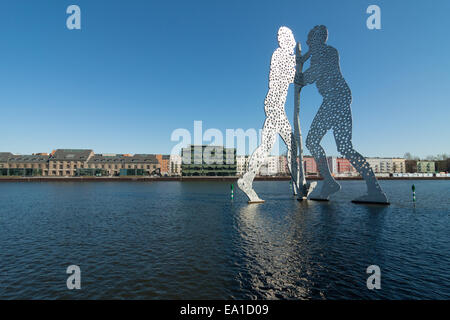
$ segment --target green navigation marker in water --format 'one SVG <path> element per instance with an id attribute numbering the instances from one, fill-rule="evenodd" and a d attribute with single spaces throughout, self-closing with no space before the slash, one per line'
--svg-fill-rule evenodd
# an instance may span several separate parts
<path id="1" fill-rule="evenodd" d="M 234 197 L 234 184 L 231 184 L 231 198 L 233 201 Z"/>
<path id="2" fill-rule="evenodd" d="M 415 204 L 416 200 L 415 187 L 414 183 L 412 186 L 413 196 L 413 201 Z"/>

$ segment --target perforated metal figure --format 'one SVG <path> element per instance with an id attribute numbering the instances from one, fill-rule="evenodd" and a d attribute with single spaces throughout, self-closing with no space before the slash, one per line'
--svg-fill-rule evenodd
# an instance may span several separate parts
<path id="1" fill-rule="evenodd" d="M 277 134 L 279 134 L 288 148 L 287 159 L 289 170 L 291 173 L 291 166 L 296 165 L 296 161 L 291 161 L 292 133 L 292 128 L 286 115 L 285 108 L 286 98 L 289 86 L 294 81 L 296 61 L 294 53 L 294 49 L 296 44 L 292 31 L 286 27 L 281 27 L 278 32 L 278 40 L 279 46 L 272 55 L 269 76 L 269 89 L 264 102 L 266 117 L 262 132 L 262 143 L 253 153 L 249 161 L 247 170 L 243 177 L 238 180 L 238 185 L 241 190 L 245 192 L 249 199 L 249 203 L 256 202 L 263 202 L 253 189 L 252 184 L 254 179 L 260 168 L 265 162 L 273 147 Z M 294 182 L 297 180 L 293 177 Z"/>
<path id="2" fill-rule="evenodd" d="M 352 123 L 351 106 L 352 98 L 350 89 L 341 73 L 339 62 L 339 55 L 336 49 L 326 44 L 328 33 L 326 26 L 320 25 L 315 27 L 309 32 L 307 42 L 310 52 L 310 68 L 303 72 L 296 75 L 295 84 L 303 86 L 315 83 L 319 93 L 323 96 L 323 101 L 311 125 L 305 144 L 316 160 L 320 173 L 324 179 L 322 187 L 318 195 L 311 195 L 311 199 L 328 200 L 330 196 L 340 190 L 340 186 L 332 176 L 329 169 L 325 152 L 320 144 L 322 138 L 332 128 L 338 151 L 348 160 L 364 179 L 367 185 L 367 194 L 353 201 L 358 202 L 368 202 L 387 203 L 386 195 L 382 191 L 370 166 L 364 157 L 353 148 L 352 141 Z"/>

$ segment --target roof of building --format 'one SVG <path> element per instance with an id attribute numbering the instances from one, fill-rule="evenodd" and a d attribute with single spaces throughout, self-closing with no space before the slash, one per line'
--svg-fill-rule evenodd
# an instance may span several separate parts
<path id="1" fill-rule="evenodd" d="M 55 160 L 76 161 L 84 161 L 88 160 L 91 155 L 93 154 L 93 150 L 89 149 L 58 149 L 51 155 L 51 160 Z"/>
<path id="2" fill-rule="evenodd" d="M 117 155 L 108 155 L 96 154 L 87 161 L 90 163 L 143 163 L 158 164 L 156 156 L 152 154 L 137 154 L 133 156 Z"/>
<path id="3" fill-rule="evenodd" d="M 49 157 L 50 156 L 38 155 L 11 155 L 13 156 L 9 157 L 8 162 L 23 163 L 45 163 L 48 161 Z"/>
<path id="4" fill-rule="evenodd" d="M 9 152 L 0 152 L 0 162 L 4 162 L 8 161 L 9 158 L 13 156 L 13 154 Z"/>
<path id="5" fill-rule="evenodd" d="M 99 163 L 97 162 L 104 163 L 117 163 L 126 162 L 130 157 L 122 155 L 111 155 L 95 154 L 95 155 L 91 157 L 88 161 L 90 163 Z"/>
<path id="6" fill-rule="evenodd" d="M 138 162 L 155 163 L 159 163 L 157 159 L 155 154 L 136 154 L 132 157 L 127 158 L 132 161 L 128 161 L 131 162 Z"/>

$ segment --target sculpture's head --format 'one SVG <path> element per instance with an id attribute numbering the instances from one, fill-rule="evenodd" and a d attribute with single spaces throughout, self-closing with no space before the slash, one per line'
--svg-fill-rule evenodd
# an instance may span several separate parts
<path id="1" fill-rule="evenodd" d="M 327 40 L 328 36 L 328 31 L 325 25 L 317 25 L 309 32 L 307 42 L 308 46 L 312 48 L 320 46 L 325 44 Z"/>
<path id="2" fill-rule="evenodd" d="M 278 41 L 280 48 L 291 51 L 292 50 L 293 50 L 296 44 L 292 31 L 288 28 L 283 26 L 279 28 L 278 33 Z"/>

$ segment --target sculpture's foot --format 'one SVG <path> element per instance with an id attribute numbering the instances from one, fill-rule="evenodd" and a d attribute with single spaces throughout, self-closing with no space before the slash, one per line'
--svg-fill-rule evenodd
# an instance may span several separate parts
<path id="1" fill-rule="evenodd" d="M 369 194 L 364 195 L 353 200 L 352 201 L 353 203 L 357 203 L 376 204 L 383 204 L 388 205 L 390 204 L 384 192 L 380 191 L 376 192 L 373 192 Z"/>
<path id="2" fill-rule="evenodd" d="M 308 198 L 313 191 L 317 185 L 317 183 L 318 182 L 314 181 L 310 183 L 306 183 L 306 185 L 304 185 L 302 191 L 303 191 L 301 196 L 298 197 L 297 200 L 300 201 L 308 199 Z"/>
<path id="3" fill-rule="evenodd" d="M 330 196 L 335 193 L 339 191 L 341 187 L 335 180 L 328 182 L 324 182 L 321 191 L 319 195 L 310 195 L 309 199 L 311 200 L 324 201 L 328 201 Z"/>
<path id="4" fill-rule="evenodd" d="M 313 182 L 312 182 L 308 184 L 307 183 L 307 188 L 306 197 L 307 199 L 310 195 L 315 189 L 317 185 L 317 182 L 315 181 Z"/>
<path id="5" fill-rule="evenodd" d="M 250 204 L 253 203 L 262 203 L 265 201 L 259 198 L 259 197 L 253 189 L 251 185 L 245 180 L 245 176 L 242 178 L 238 179 L 238 181 L 237 183 L 239 188 L 246 194 L 249 199 L 248 203 Z"/>
<path id="6" fill-rule="evenodd" d="M 249 200 L 248 203 L 249 204 L 256 204 L 263 203 L 266 201 L 261 199 L 259 200 L 253 201 Z"/>

